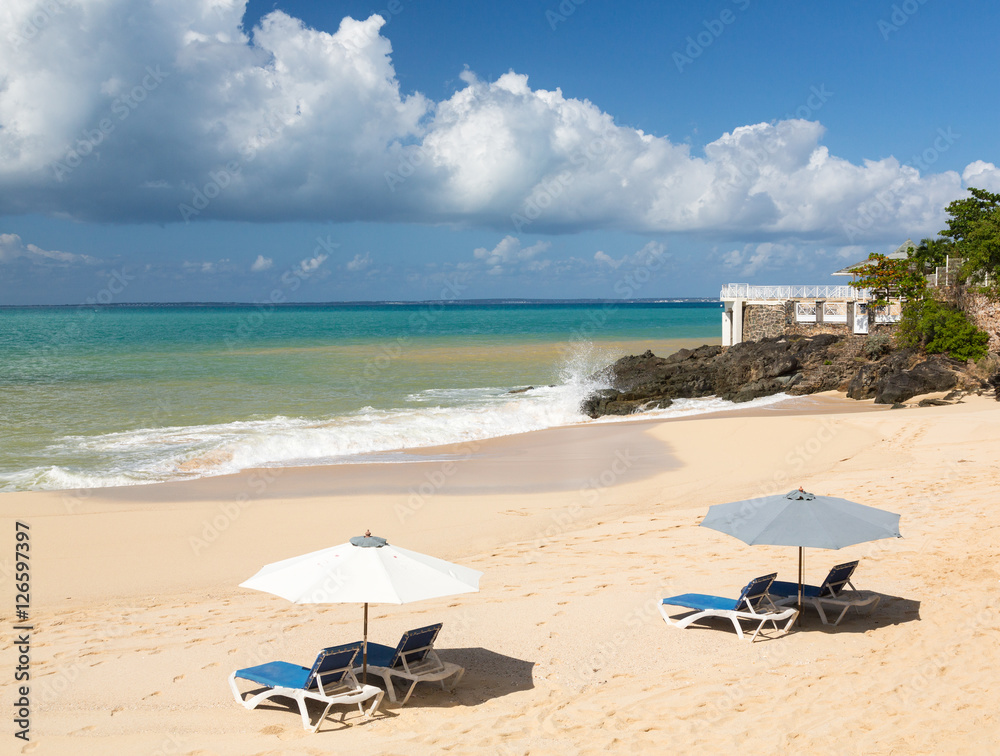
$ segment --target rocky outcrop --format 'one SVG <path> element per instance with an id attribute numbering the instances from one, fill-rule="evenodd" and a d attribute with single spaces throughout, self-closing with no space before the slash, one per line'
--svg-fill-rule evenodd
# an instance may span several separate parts
<path id="1" fill-rule="evenodd" d="M 823 334 L 810 337 L 788 336 L 741 343 L 731 347 L 703 346 L 693 350 L 683 349 L 667 357 L 659 357 L 648 351 L 641 355 L 622 358 L 608 368 L 605 377 L 612 386 L 586 397 L 581 410 L 592 417 L 611 414 L 622 415 L 670 406 L 674 399 L 715 396 L 738 403 L 782 392 L 798 396 L 828 390 L 846 391 L 854 399 L 875 399 L 876 403 L 899 404 L 917 395 L 959 388 L 965 391 L 987 389 L 990 383 L 966 370 L 963 364 L 938 355 L 926 357 L 911 349 L 893 351 L 873 350 L 866 336 L 850 337 Z M 883 355 L 871 360 L 865 354 Z"/>
<path id="2" fill-rule="evenodd" d="M 959 372 L 962 365 L 943 358 L 932 358 L 918 364 L 911 369 L 889 375 L 879 384 L 875 399 L 876 404 L 890 404 L 904 402 L 915 396 L 936 392 L 947 391 L 959 384 Z"/>

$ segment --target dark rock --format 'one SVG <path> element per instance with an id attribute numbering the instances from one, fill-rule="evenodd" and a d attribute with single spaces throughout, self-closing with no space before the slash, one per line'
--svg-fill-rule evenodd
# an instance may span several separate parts
<path id="1" fill-rule="evenodd" d="M 972 384 L 965 365 L 938 355 L 926 358 L 914 349 L 894 350 L 876 360 L 864 359 L 867 337 L 824 334 L 811 337 L 789 336 L 742 343 L 726 348 L 705 345 L 696 349 L 682 349 L 662 359 L 651 352 L 621 358 L 599 375 L 613 387 L 590 395 L 583 404 L 582 411 L 593 418 L 609 413 L 621 415 L 669 406 L 674 399 L 714 396 L 740 403 L 781 392 L 797 396 L 830 390 L 846 391 L 850 398 L 869 399 L 899 407 L 907 400 L 920 394 L 959 389 L 967 392 Z M 989 380 L 1000 402 L 1000 372 Z M 986 385 L 981 378 L 975 380 L 975 386 Z"/>
<path id="2" fill-rule="evenodd" d="M 592 395 L 584 402 L 583 411 L 593 418 L 605 414 L 621 414 L 646 408 L 669 406 L 664 400 L 717 396 L 737 402 L 743 402 L 780 392 L 803 394 L 838 388 L 850 378 L 844 369 L 853 369 L 853 364 L 839 359 L 837 352 L 843 348 L 843 336 L 822 335 L 812 338 L 774 338 L 742 343 L 725 350 L 718 346 L 703 346 L 693 350 L 683 349 L 665 358 L 658 357 L 648 350 L 641 355 L 624 357 L 609 367 L 606 374 L 615 392 L 601 391 Z"/>
<path id="3" fill-rule="evenodd" d="M 994 388 L 994 392 L 996 400 L 1000 402 L 1000 371 L 987 379 L 987 383 Z"/>
<path id="4" fill-rule="evenodd" d="M 891 354 L 875 362 L 862 364 L 848 385 L 847 394 L 849 398 L 860 400 L 875 398 L 879 393 L 881 387 L 889 376 L 898 374 L 909 368 L 918 358 L 918 351 L 911 349 L 904 349 Z"/>
<path id="5" fill-rule="evenodd" d="M 511 394 L 520 394 L 534 389 L 534 386 L 529 386 L 525 388 L 515 389 L 510 390 L 506 393 Z"/>
<path id="6" fill-rule="evenodd" d="M 950 390 L 956 386 L 959 377 L 946 358 L 934 356 L 917 365 L 911 369 L 890 374 L 879 383 L 874 403 L 881 404 L 890 404 L 905 401 L 917 395 Z"/>
<path id="7" fill-rule="evenodd" d="M 890 409 L 902 409 L 907 407 L 907 404 L 898 402 L 891 405 Z"/>
<path id="8" fill-rule="evenodd" d="M 934 398 L 927 398 L 919 401 L 918 403 L 918 407 L 938 406 L 951 406 L 953 402 L 949 402 L 942 399 Z"/>

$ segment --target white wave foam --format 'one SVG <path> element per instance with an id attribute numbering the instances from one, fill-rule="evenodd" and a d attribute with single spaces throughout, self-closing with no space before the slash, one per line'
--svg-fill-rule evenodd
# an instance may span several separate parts
<path id="1" fill-rule="evenodd" d="M 66 436 L 47 450 L 60 459 L 80 459 L 80 465 L 40 467 L 1 477 L 0 489 L 61 489 L 127 485 L 231 473 L 253 467 L 334 463 L 397 450 L 463 443 L 581 422 L 587 419 L 579 410 L 582 398 L 596 386 L 585 377 L 586 360 L 566 369 L 567 383 L 511 394 L 507 388 L 435 389 L 407 397 L 428 406 L 388 410 L 365 407 L 349 414 L 325 418 L 293 418 L 278 416 L 269 419 L 194 426 L 147 428 L 90 436 Z"/>
<path id="2" fill-rule="evenodd" d="M 789 394 L 780 393 L 740 403 L 731 402 L 714 396 L 701 398 L 685 399 L 675 399 L 669 408 L 657 409 L 651 409 L 638 414 L 619 416 L 603 416 L 596 422 L 619 422 L 640 419 L 667 419 L 735 410 L 766 407 L 777 405 L 792 398 Z"/>
<path id="3" fill-rule="evenodd" d="M 586 394 L 608 385 L 593 373 L 610 362 L 607 355 L 586 344 L 577 344 L 568 356 L 558 385 L 537 387 L 515 394 L 498 387 L 434 389 L 412 394 L 406 399 L 424 406 L 386 410 L 366 407 L 345 415 L 322 418 L 294 418 L 279 416 L 268 419 L 193 426 L 136 429 L 89 437 L 67 436 L 48 449 L 59 463 L 0 476 L 0 490 L 66 489 L 129 485 L 225 474 L 256 467 L 321 464 L 394 458 L 386 452 L 463 443 L 590 421 L 579 409 Z M 739 405 L 717 399 L 677 400 L 671 408 L 643 413 L 642 418 L 668 418 L 778 402 L 787 397 L 780 395 Z M 605 422 L 638 419 L 635 415 L 601 420 Z"/>

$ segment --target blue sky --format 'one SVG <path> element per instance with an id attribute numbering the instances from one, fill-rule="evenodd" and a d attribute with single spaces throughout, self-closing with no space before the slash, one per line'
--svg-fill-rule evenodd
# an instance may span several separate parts
<path id="1" fill-rule="evenodd" d="M 900 2 L 784 3 L 743 0 L 679 3 L 590 1 L 484 3 L 393 0 L 316 3 L 213 0 L 7 0 L 0 16 L 0 304 L 75 304 L 84 302 L 417 300 L 444 298 L 713 297 L 724 282 L 835 283 L 829 272 L 910 238 L 933 236 L 944 226 L 944 206 L 973 186 L 998 191 L 995 77 L 1000 10 L 988 3 Z"/>

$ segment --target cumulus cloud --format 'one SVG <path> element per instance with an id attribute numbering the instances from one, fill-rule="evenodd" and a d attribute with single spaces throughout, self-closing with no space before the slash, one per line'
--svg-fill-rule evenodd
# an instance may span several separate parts
<path id="1" fill-rule="evenodd" d="M 82 264 L 88 265 L 100 262 L 97 258 L 83 254 L 77 254 L 53 250 L 46 250 L 32 243 L 25 244 L 18 234 L 0 233 L 0 264 L 9 263 L 19 260 L 28 262 L 36 266 L 65 267 Z"/>
<path id="2" fill-rule="evenodd" d="M 1000 171 L 995 164 L 981 160 L 977 160 L 967 166 L 963 172 L 963 180 L 967 186 L 971 186 L 993 192 L 1000 192 Z"/>
<path id="3" fill-rule="evenodd" d="M 356 254 L 354 258 L 346 263 L 346 268 L 350 271 L 354 272 L 363 270 L 371 265 L 370 252 L 365 252 L 364 255 Z"/>
<path id="4" fill-rule="evenodd" d="M 263 255 L 259 255 L 252 264 L 250 268 L 252 272 L 260 272 L 268 270 L 273 267 L 273 259 L 266 257 Z"/>
<path id="5" fill-rule="evenodd" d="M 491 274 L 498 275 L 511 269 L 540 270 L 548 267 L 549 261 L 536 258 L 552 246 L 550 242 L 539 242 L 524 248 L 520 239 L 511 235 L 507 235 L 491 251 L 484 248 L 477 248 L 472 252 L 475 258 L 484 262 Z"/>
<path id="6" fill-rule="evenodd" d="M 599 250 L 594 254 L 594 260 L 600 263 L 608 266 L 615 270 L 625 262 L 626 256 L 616 260 L 603 251 Z"/>
<path id="7" fill-rule="evenodd" d="M 303 259 L 296 268 L 296 273 L 302 277 L 307 277 L 311 275 L 330 257 L 324 253 L 317 253 L 314 257 Z"/>
<path id="8" fill-rule="evenodd" d="M 852 243 L 935 232 L 942 226 L 944 205 L 960 196 L 970 181 L 997 182 L 995 166 L 977 160 L 964 173 L 924 174 L 892 157 L 856 165 L 828 153 L 821 123 L 797 119 L 743 126 L 719 137 L 697 155 L 687 146 L 622 125 L 590 102 L 531 87 L 526 76 L 511 71 L 490 82 L 463 71 L 463 87 L 441 103 L 401 91 L 380 16 L 344 20 L 334 33 L 315 30 L 281 11 L 272 11 L 247 35 L 241 26 L 245 2 L 121 0 L 59 5 L 61 10 L 33 29 L 36 0 L 7 0 L 0 24 L 0 38 L 16 41 L 0 48 L 0 213 L 49 213 L 102 221 L 198 222 L 203 219 L 446 222 L 547 234 L 609 228 L 635 232 L 708 231 L 715 234 L 840 239 Z"/>
<path id="9" fill-rule="evenodd" d="M 653 263 L 660 264 L 667 256 L 665 252 L 666 248 L 664 244 L 659 242 L 649 242 L 633 254 L 627 254 L 617 259 L 599 249 L 592 258 L 599 267 L 606 266 L 613 270 L 617 270 L 623 266 L 630 267 L 647 266 Z"/>

